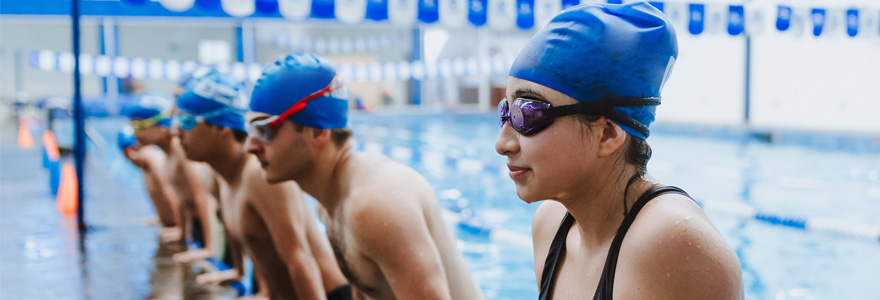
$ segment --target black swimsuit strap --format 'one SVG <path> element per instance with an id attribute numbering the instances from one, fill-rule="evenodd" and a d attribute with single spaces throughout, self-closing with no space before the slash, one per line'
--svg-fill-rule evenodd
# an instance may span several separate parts
<path id="1" fill-rule="evenodd" d="M 541 279 L 539 300 L 547 300 L 551 299 L 551 293 L 555 280 L 556 270 L 559 264 L 559 260 L 564 256 L 566 248 L 565 243 L 569 230 L 572 226 L 575 220 L 568 211 L 566 213 L 554 238 L 551 244 L 544 266 Z"/>
<path id="2" fill-rule="evenodd" d="M 634 221 L 641 208 L 649 201 L 663 194 L 670 193 L 678 193 L 690 197 L 687 193 L 679 188 L 671 186 L 665 186 L 661 187 L 655 187 L 648 190 L 639 197 L 621 224 L 610 248 L 597 290 L 593 298 L 595 300 L 611 299 L 615 272 L 619 253 L 621 245 L 627 231 Z M 565 251 L 565 242 L 569 231 L 575 220 L 567 211 L 552 242 L 547 256 L 542 274 L 539 299 L 542 300 L 551 300 L 551 294 L 560 260 L 564 257 Z"/>

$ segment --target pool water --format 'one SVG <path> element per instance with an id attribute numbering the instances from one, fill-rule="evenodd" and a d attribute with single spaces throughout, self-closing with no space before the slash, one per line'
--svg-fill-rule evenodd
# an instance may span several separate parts
<path id="1" fill-rule="evenodd" d="M 531 218 L 538 204 L 527 205 L 517 198 L 514 185 L 503 169 L 507 160 L 495 152 L 494 145 L 499 129 L 497 120 L 490 114 L 353 114 L 350 120 L 357 147 L 363 151 L 380 152 L 413 168 L 425 176 L 432 185 L 448 215 L 457 220 L 466 220 L 473 226 L 458 226 L 452 221 L 459 243 L 474 277 L 488 299 L 535 299 L 538 295 L 530 237 Z M 743 206 L 778 215 L 805 218 L 828 218 L 871 226 L 880 226 L 880 154 L 771 144 L 746 137 L 736 138 L 655 131 L 649 140 L 654 154 L 648 166 L 649 173 L 663 183 L 683 188 L 699 201 Z M 877 275 L 880 268 L 880 240 L 785 227 L 707 208 L 706 212 L 737 254 L 742 265 L 746 299 L 877 299 Z M 107 167 L 132 189 L 143 189 L 139 171 L 122 158 L 115 146 L 116 132 L 124 121 L 120 119 L 94 119 L 89 122 L 106 140 L 101 155 Z"/>

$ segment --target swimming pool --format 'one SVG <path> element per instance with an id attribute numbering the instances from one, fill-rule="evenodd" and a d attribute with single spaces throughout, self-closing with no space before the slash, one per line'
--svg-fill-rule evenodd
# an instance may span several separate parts
<path id="1" fill-rule="evenodd" d="M 880 265 L 880 241 L 870 238 L 880 222 L 880 154 L 773 144 L 749 138 L 723 138 L 656 130 L 649 140 L 655 153 L 648 166 L 649 172 L 663 183 L 682 187 L 701 203 L 716 226 L 736 252 L 742 264 L 746 299 L 876 299 L 876 278 Z M 412 167 L 425 176 L 433 186 L 455 232 L 472 273 L 488 299 L 535 299 L 538 295 L 529 235 L 532 215 L 538 204 L 528 205 L 517 198 L 513 183 L 502 168 L 506 159 L 494 152 L 494 143 L 499 129 L 494 116 L 486 114 L 354 114 L 350 121 L 358 148 L 364 151 L 380 152 Z M 119 119 L 95 119 L 89 121 L 107 140 L 108 145 L 101 155 L 109 168 L 132 189 L 142 189 L 139 173 L 115 151 L 115 131 L 123 121 Z M 801 219 L 824 220 L 835 226 L 802 225 Z"/>

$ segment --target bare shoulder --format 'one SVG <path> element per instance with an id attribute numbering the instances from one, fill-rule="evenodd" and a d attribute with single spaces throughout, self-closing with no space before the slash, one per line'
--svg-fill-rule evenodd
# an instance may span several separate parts
<path id="1" fill-rule="evenodd" d="M 741 269 L 737 256 L 699 206 L 692 200 L 682 195 L 674 194 L 665 194 L 647 203 L 633 223 L 624 240 L 619 257 L 621 263 L 617 267 L 618 275 L 632 280 L 619 280 L 628 286 L 622 293 L 646 293 L 657 299 L 741 299 L 743 295 Z M 637 298 L 645 295 L 629 294 Z M 616 285 L 615 292 L 621 291 Z"/>
<path id="2" fill-rule="evenodd" d="M 560 203 L 555 201 L 545 200 L 539 207 L 534 214 L 532 222 L 532 236 L 535 259 L 535 269 L 537 274 L 543 273 L 543 258 L 547 256 L 553 238 L 559 226 L 567 211 L 565 207 Z"/>

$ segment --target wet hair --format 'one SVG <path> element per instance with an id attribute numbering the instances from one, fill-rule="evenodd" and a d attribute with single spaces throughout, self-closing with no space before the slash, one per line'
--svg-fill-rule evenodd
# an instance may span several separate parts
<path id="1" fill-rule="evenodd" d="M 625 164 L 632 165 L 636 168 L 636 172 L 628 181 L 625 187 L 624 194 L 624 216 L 628 214 L 628 210 L 625 202 L 628 190 L 630 185 L 647 174 L 647 164 L 652 155 L 652 150 L 649 144 L 643 139 L 637 138 L 627 133 L 626 140 L 624 146 L 624 152 L 621 157 Z M 591 128 L 595 122 L 599 119 L 600 115 L 575 115 L 586 127 Z"/>
<path id="2" fill-rule="evenodd" d="M 233 135 L 235 140 L 240 143 L 244 143 L 248 137 L 248 133 L 245 131 L 234 129 L 232 129 Z"/>
<path id="3" fill-rule="evenodd" d="M 248 133 L 245 131 L 234 129 L 228 128 L 232 131 L 235 141 L 240 143 L 244 143 L 248 137 Z M 212 127 L 221 127 L 208 122 L 204 122 L 207 126 Z"/>
<path id="4" fill-rule="evenodd" d="M 342 146 L 345 142 L 349 140 L 353 133 L 350 129 L 346 128 L 333 128 L 335 129 L 330 129 L 331 139 L 337 147 Z M 306 126 L 297 123 L 293 123 L 295 128 L 297 132 L 302 132 Z"/>

